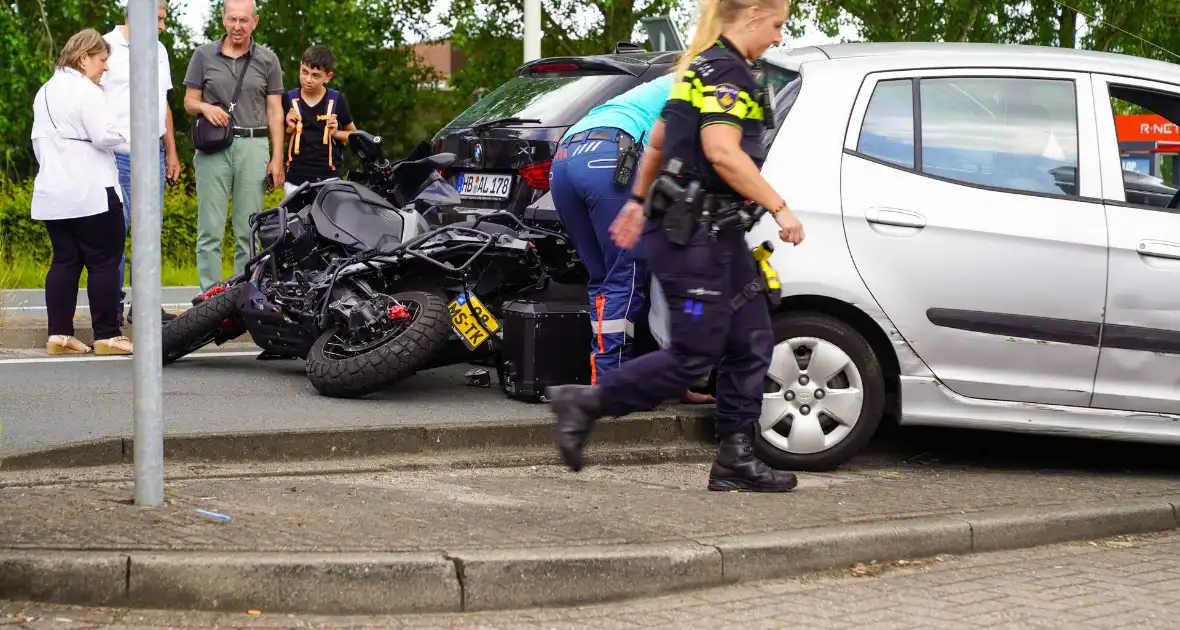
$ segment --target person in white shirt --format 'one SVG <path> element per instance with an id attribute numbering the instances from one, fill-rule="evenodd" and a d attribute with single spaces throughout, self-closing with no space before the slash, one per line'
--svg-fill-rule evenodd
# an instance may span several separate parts
<path id="1" fill-rule="evenodd" d="M 125 224 L 114 151 L 129 152 L 130 128 L 120 127 L 108 108 L 99 79 L 106 70 L 110 46 L 95 29 L 86 29 L 69 38 L 57 61 L 54 75 L 36 92 L 31 140 L 39 167 L 31 202 L 31 218 L 45 222 L 54 254 L 45 284 L 48 324 L 47 352 L 51 354 L 85 354 L 92 350 L 74 337 L 74 321 L 79 282 L 83 267 L 88 271 L 87 288 L 94 333 L 95 354 L 132 354 L 132 342 L 122 334 L 118 324 L 119 266 L 124 248 Z"/>
<path id="2" fill-rule="evenodd" d="M 120 126 L 130 127 L 130 75 L 128 9 L 124 8 L 125 21 L 103 37 L 112 47 L 107 70 L 101 81 L 111 111 Z M 168 92 L 173 88 L 170 65 L 169 54 L 163 43 L 158 42 L 159 135 L 161 139 L 159 160 L 160 176 L 160 207 L 162 212 L 164 201 L 164 183 L 175 181 L 179 175 L 181 167 L 176 147 L 172 114 L 167 101 Z M 124 201 L 124 216 L 128 231 L 131 223 L 131 162 L 129 154 L 116 153 L 115 157 Z M 121 288 L 132 283 L 130 267 L 125 256 L 120 264 L 120 297 L 119 312 L 122 319 L 126 294 Z M 157 27 L 160 32 L 164 32 L 167 13 L 167 0 L 158 0 Z M 176 317 L 166 311 L 161 314 L 164 322 Z M 133 307 L 127 314 L 127 323 L 132 323 Z"/>

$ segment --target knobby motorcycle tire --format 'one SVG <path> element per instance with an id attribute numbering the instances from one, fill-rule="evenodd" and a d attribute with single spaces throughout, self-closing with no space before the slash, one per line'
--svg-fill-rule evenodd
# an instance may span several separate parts
<path id="1" fill-rule="evenodd" d="M 237 315 L 237 292 L 241 285 L 230 287 L 191 307 L 166 324 L 162 332 L 162 349 L 163 361 L 165 365 L 175 361 L 213 342 L 225 321 Z"/>
<path id="2" fill-rule="evenodd" d="M 324 354 L 324 347 L 337 331 L 335 327 L 327 330 L 316 340 L 307 357 L 305 367 L 307 375 L 313 386 L 322 395 L 341 398 L 356 398 L 384 389 L 412 375 L 445 345 L 451 332 L 447 306 L 443 298 L 432 293 L 414 291 L 394 294 L 393 299 L 416 302 L 420 307 L 420 311 L 407 330 L 388 342 L 366 353 L 340 360 L 327 359 Z"/>

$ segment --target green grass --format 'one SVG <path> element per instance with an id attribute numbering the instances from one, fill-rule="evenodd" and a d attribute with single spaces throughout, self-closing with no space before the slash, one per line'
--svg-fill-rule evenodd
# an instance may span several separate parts
<path id="1" fill-rule="evenodd" d="M 49 261 L 41 262 L 19 259 L 10 263 L 3 263 L 0 273 L 0 289 L 43 289 L 46 274 L 49 268 Z M 162 261 L 162 286 L 194 286 L 198 285 L 196 264 L 180 266 L 168 261 Z M 233 264 L 231 259 L 223 261 L 222 278 L 229 277 L 233 272 Z M 84 268 L 79 284 L 80 288 L 85 288 L 87 273 Z"/>

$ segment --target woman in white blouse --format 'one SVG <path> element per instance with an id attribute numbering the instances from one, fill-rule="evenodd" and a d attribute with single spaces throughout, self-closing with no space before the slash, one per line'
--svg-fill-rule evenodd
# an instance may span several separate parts
<path id="1" fill-rule="evenodd" d="M 124 216 L 114 151 L 129 152 L 129 129 L 117 129 L 98 81 L 107 69 L 109 45 L 96 30 L 88 29 L 71 36 L 57 61 L 55 73 L 39 90 L 34 100 L 33 147 L 39 166 L 32 197 L 31 218 L 45 222 L 53 250 L 53 260 L 45 281 L 48 322 L 48 354 L 85 354 L 92 350 L 74 337 L 73 319 L 75 314 L 79 281 L 84 266 L 88 272 L 87 288 L 97 354 L 132 354 L 132 343 L 120 330 L 117 319 L 120 290 L 119 268 L 124 248 Z"/>

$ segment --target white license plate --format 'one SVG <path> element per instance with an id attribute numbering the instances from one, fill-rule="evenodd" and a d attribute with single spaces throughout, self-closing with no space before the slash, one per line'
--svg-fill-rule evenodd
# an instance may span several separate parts
<path id="1" fill-rule="evenodd" d="M 509 197 L 512 175 L 491 174 L 463 173 L 458 177 L 457 190 L 462 197 L 505 199 Z"/>

